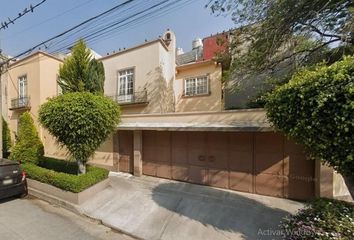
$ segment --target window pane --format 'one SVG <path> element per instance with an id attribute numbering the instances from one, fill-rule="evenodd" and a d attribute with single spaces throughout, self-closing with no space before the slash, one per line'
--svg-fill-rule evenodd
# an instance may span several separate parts
<path id="1" fill-rule="evenodd" d="M 133 94 L 134 84 L 134 70 L 132 69 L 129 69 L 125 70 L 119 71 L 119 95 L 131 95 Z"/>

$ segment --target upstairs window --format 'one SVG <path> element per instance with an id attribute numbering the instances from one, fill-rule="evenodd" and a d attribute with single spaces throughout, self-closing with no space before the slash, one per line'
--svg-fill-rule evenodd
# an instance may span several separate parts
<path id="1" fill-rule="evenodd" d="M 22 99 L 27 97 L 27 76 L 22 76 L 18 78 L 19 86 L 19 98 Z"/>
<path id="2" fill-rule="evenodd" d="M 133 95 L 134 70 L 135 69 L 125 69 L 127 70 L 122 70 L 118 72 L 118 95 L 121 96 L 126 96 Z"/>
<path id="3" fill-rule="evenodd" d="M 186 96 L 205 95 L 209 93 L 209 89 L 208 78 L 207 76 L 198 76 L 200 77 L 196 77 L 185 79 L 184 90 L 184 95 Z"/>

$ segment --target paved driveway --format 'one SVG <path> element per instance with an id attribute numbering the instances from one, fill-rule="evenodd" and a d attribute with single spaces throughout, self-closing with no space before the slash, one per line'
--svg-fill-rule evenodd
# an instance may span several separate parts
<path id="1" fill-rule="evenodd" d="M 102 220 L 104 224 L 143 239 L 183 240 L 230 239 L 278 239 L 279 229 L 278 225 L 283 217 L 296 211 L 303 206 L 301 203 L 289 200 L 235 192 L 196 185 L 148 177 L 137 178 L 132 176 L 121 175 L 119 176 L 111 176 L 111 186 L 93 199 L 85 203 L 82 208 L 86 214 L 94 218 Z"/>

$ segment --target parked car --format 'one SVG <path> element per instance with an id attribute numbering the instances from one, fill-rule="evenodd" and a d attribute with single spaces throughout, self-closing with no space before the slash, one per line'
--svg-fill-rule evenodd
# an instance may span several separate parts
<path id="1" fill-rule="evenodd" d="M 9 160 L 8 159 L 0 158 L 0 199 L 1 199 L 13 196 L 17 196 L 21 197 L 26 196 L 28 192 L 27 185 L 26 175 L 25 172 L 20 169 L 20 165 L 18 162 Z"/>

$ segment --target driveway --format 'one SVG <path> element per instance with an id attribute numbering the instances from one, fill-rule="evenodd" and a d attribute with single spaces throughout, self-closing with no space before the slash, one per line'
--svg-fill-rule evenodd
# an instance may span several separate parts
<path id="1" fill-rule="evenodd" d="M 131 240 L 132 238 L 122 234 L 111 231 L 111 229 L 99 224 L 98 224 L 91 220 L 77 215 L 59 207 L 55 207 L 47 203 L 37 199 L 8 199 L 0 201 L 0 239 L 5 240 L 89 240 Z"/>
<path id="2" fill-rule="evenodd" d="M 143 176 L 139 178 L 130 175 L 118 174 L 114 176 L 110 176 L 111 186 L 95 197 L 82 205 L 82 209 L 86 215 L 100 220 L 106 225 L 142 239 L 157 240 L 177 240 L 184 239 L 202 240 L 211 239 L 215 240 L 228 239 L 280 239 L 280 230 L 278 226 L 282 218 L 290 213 L 296 212 L 303 204 L 289 200 L 236 192 L 191 184 Z"/>

